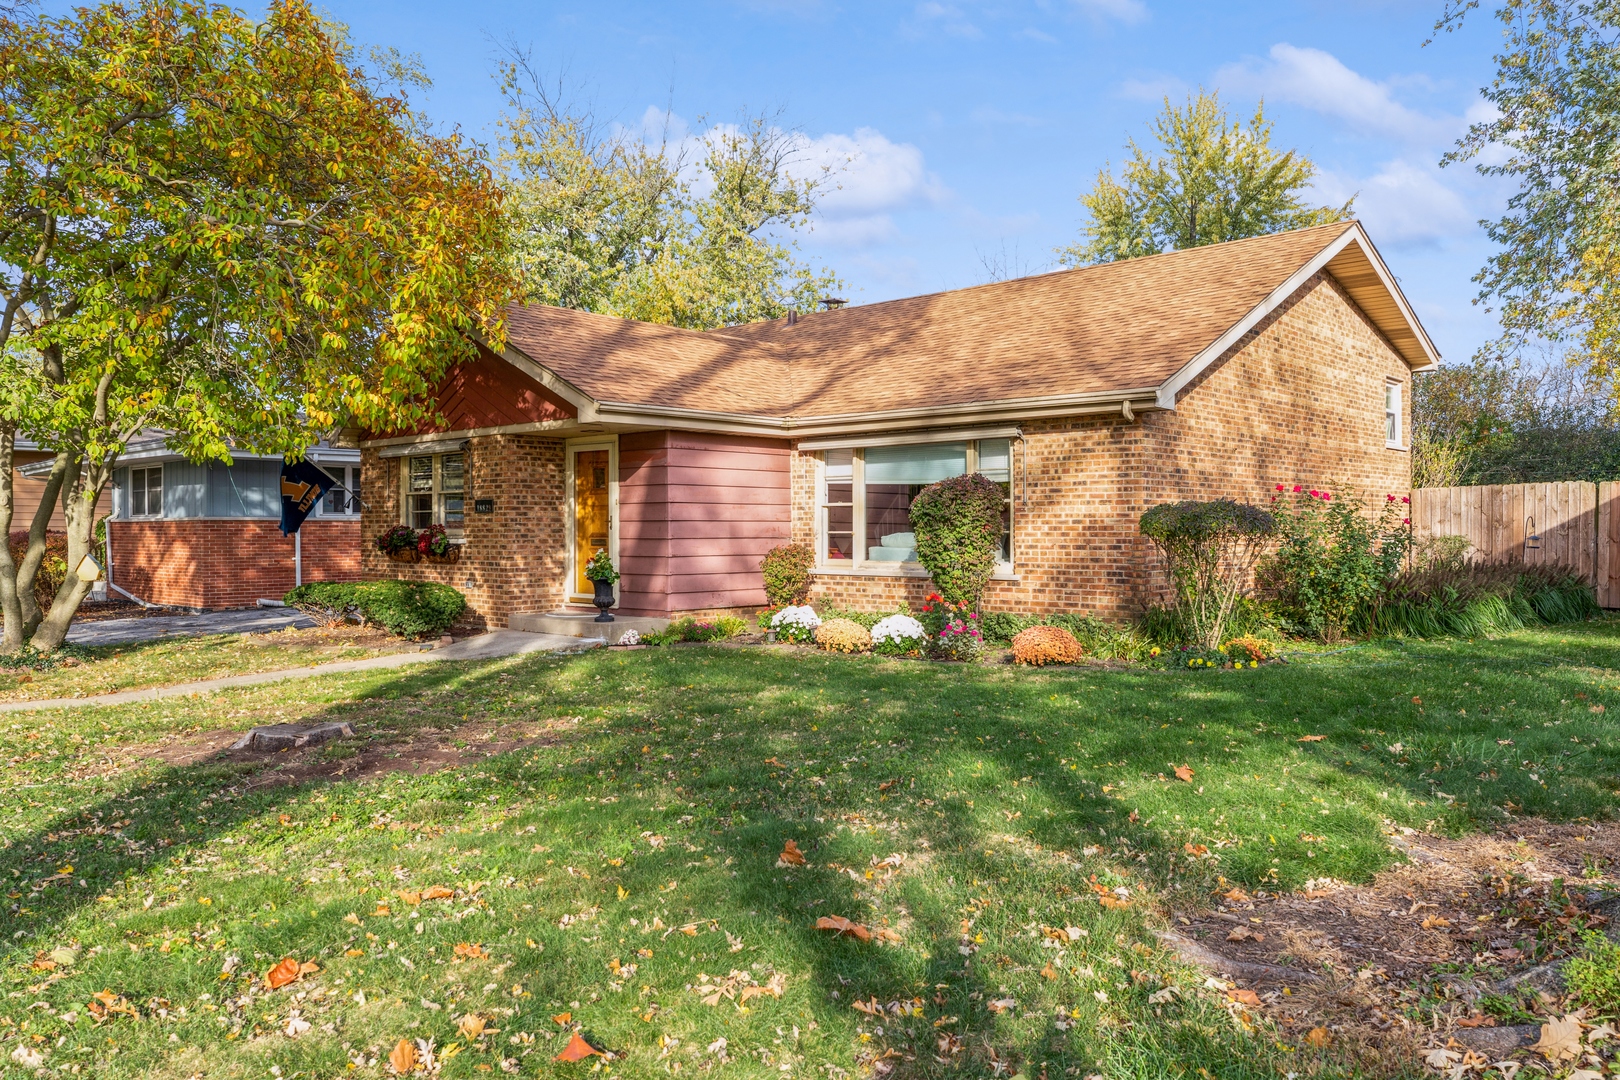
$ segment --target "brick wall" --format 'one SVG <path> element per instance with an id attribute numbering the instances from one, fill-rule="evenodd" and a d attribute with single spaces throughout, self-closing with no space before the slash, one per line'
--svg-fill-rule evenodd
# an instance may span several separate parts
<path id="1" fill-rule="evenodd" d="M 1262 503 L 1279 483 L 1361 490 L 1375 500 L 1410 487 L 1410 454 L 1384 448 L 1384 387 L 1386 376 L 1407 384 L 1401 399 L 1409 411 L 1410 370 L 1336 283 L 1321 275 L 1236 345 L 1180 396 L 1176 412 L 1151 412 L 1130 423 L 1121 416 L 1024 422 L 1025 440 L 1014 442 L 1014 558 L 1017 581 L 992 581 L 985 599 L 989 609 L 1037 612 L 1089 611 L 1111 618 L 1129 617 L 1165 594 L 1152 544 L 1138 534 L 1137 521 L 1149 506 L 1178 499 L 1229 496 Z M 930 586 L 925 578 L 869 577 L 817 575 L 811 596 L 821 602 L 870 611 L 904 601 L 916 607 Z M 813 465 L 808 455 L 794 454 L 794 539 L 813 543 L 814 505 Z"/>
<path id="2" fill-rule="evenodd" d="M 112 545 L 112 582 L 150 604 L 209 609 L 251 607 L 260 598 L 278 599 L 295 586 L 294 538 L 282 535 L 277 521 L 261 519 L 109 520 Z M 310 518 L 302 526 L 303 581 L 352 581 L 360 578 L 360 525 L 357 521 Z"/>
<path id="3" fill-rule="evenodd" d="M 525 434 L 476 437 L 468 440 L 467 514 L 462 559 L 454 565 L 392 562 L 374 547 L 376 537 L 400 521 L 400 458 L 381 459 L 374 448 L 362 452 L 363 513 L 361 526 L 363 577 L 442 582 L 463 591 L 474 617 L 489 627 L 504 627 L 512 613 L 556 610 L 565 603 L 566 558 L 564 516 L 566 506 L 564 444 L 561 439 Z M 494 512 L 480 515 L 473 512 L 475 499 L 494 500 Z"/>

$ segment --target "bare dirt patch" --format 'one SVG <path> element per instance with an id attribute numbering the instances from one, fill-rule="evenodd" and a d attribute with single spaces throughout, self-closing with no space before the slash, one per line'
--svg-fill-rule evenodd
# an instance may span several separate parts
<path id="1" fill-rule="evenodd" d="M 1508 1056 L 1527 1057 L 1543 1022 L 1564 1017 L 1576 1004 L 1565 999 L 1557 962 L 1578 951 L 1585 931 L 1620 932 L 1620 823 L 1557 824 L 1527 819 L 1492 833 L 1454 839 L 1405 831 L 1390 835 L 1391 844 L 1411 859 L 1362 886 L 1319 880 L 1302 892 L 1277 895 L 1231 888 L 1207 911 L 1177 914 L 1167 942 L 1241 990 L 1255 990 L 1262 1012 L 1296 1039 L 1319 1029 L 1333 1041 L 1355 1043 L 1378 1056 L 1451 1050 L 1453 1068 L 1471 1054 L 1492 1062 Z"/>
<path id="2" fill-rule="evenodd" d="M 419 647 L 414 644 L 392 634 L 378 626 L 343 625 L 332 627 L 287 628 L 267 633 L 243 634 L 240 640 L 247 645 L 269 648 L 279 647 L 292 648 L 325 647 L 332 648 L 364 648 L 385 651 L 398 651 Z"/>
<path id="3" fill-rule="evenodd" d="M 242 730 L 220 729 L 125 748 L 109 771 L 116 772 L 147 764 L 181 768 L 208 765 L 247 766 L 251 772 L 247 782 L 248 788 L 329 780 L 357 780 L 397 772 L 421 775 L 466 764 L 519 749 L 556 745 L 578 725 L 574 718 L 556 718 L 548 721 L 503 723 L 474 721 L 449 728 L 422 728 L 410 733 L 380 732 L 357 723 L 355 738 L 272 753 L 230 748 L 242 736 Z"/>

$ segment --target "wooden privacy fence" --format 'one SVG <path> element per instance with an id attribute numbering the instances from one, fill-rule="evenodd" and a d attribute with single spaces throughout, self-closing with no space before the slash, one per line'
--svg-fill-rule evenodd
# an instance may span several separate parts
<path id="1" fill-rule="evenodd" d="M 1466 538 L 1471 546 L 1469 557 L 1490 561 L 1515 561 L 1531 565 L 1558 564 L 1573 568 L 1594 585 L 1600 605 L 1606 608 L 1620 608 L 1620 482 L 1558 482 L 1550 483 L 1421 489 L 1412 491 L 1410 512 L 1414 535 L 1419 544 L 1436 537 L 1452 535 Z"/>

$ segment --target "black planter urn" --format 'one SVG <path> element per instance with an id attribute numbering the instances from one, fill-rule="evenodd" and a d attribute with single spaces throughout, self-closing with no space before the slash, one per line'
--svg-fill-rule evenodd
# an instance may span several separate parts
<path id="1" fill-rule="evenodd" d="M 614 602 L 613 583 L 603 580 L 593 581 L 594 589 L 593 603 L 600 611 L 594 622 L 614 622 L 614 616 L 608 612 Z"/>

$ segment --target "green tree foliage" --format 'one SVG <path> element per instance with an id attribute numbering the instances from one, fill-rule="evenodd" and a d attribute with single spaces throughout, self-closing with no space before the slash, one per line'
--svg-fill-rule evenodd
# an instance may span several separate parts
<path id="1" fill-rule="evenodd" d="M 502 78 L 510 109 L 505 121 L 503 159 L 511 193 L 512 250 L 523 271 L 528 300 L 696 329 L 707 329 L 815 310 L 818 299 L 842 286 L 836 275 L 802 262 L 787 235 L 807 228 L 830 171 L 805 162 L 803 136 L 781 128 L 770 116 L 754 116 L 736 125 L 715 125 L 693 146 L 666 139 L 654 146 L 632 133 L 598 124 L 586 110 L 565 106 L 561 87 L 547 87 L 521 50 L 509 48 Z"/>
<path id="2" fill-rule="evenodd" d="M 928 571 L 935 586 L 948 604 L 975 612 L 994 569 L 1004 527 L 1001 514 L 1005 498 L 1002 486 L 978 473 L 945 479 L 922 489 L 912 501 L 909 514 L 915 534 L 919 561 Z"/>
<path id="3" fill-rule="evenodd" d="M 1474 279 L 1481 284 L 1480 300 L 1498 305 L 1503 335 L 1485 352 L 1496 357 L 1513 357 L 1526 345 L 1545 340 L 1575 346 L 1583 365 L 1610 382 L 1612 395 L 1620 378 L 1620 189 L 1613 165 L 1620 156 L 1620 5 L 1611 0 L 1501 0 L 1495 12 L 1504 34 L 1495 77 L 1481 93 L 1496 108 L 1496 118 L 1474 124 L 1442 164 L 1474 160 L 1479 173 L 1519 183 L 1503 216 L 1485 228 L 1500 249 Z M 1436 29 L 1456 30 L 1479 0 L 1449 0 Z"/>
<path id="4" fill-rule="evenodd" d="M 90 584 L 75 572 L 92 545 L 92 511 L 131 435 L 145 427 L 172 431 L 171 445 L 195 460 L 228 459 L 231 450 L 299 454 L 323 432 L 347 422 L 382 431 L 414 424 L 431 413 L 431 392 L 448 366 L 469 354 L 471 331 L 499 338 L 501 310 L 512 294 L 499 191 L 480 153 L 453 136 L 434 136 L 401 98 L 381 95 L 347 48 L 301 0 L 277 0 L 258 22 L 226 7 L 146 0 L 129 6 L 84 7 L 58 18 L 29 7 L 0 6 L 0 434 L 0 534 L 11 526 L 11 451 L 21 434 L 56 453 L 48 484 L 21 563 L 0 550 L 5 649 L 57 646 Z M 67 521 L 67 574 L 45 613 L 31 599 L 51 504 L 59 501 Z"/>
<path id="5" fill-rule="evenodd" d="M 1620 429 L 1607 382 L 1582 365 L 1554 356 L 1538 366 L 1488 353 L 1462 364 L 1449 364 L 1415 379 L 1413 402 L 1414 487 L 1432 487 L 1576 480 L 1597 481 L 1620 478 Z"/>
<path id="6" fill-rule="evenodd" d="M 1294 151 L 1278 151 L 1271 146 L 1272 127 L 1259 104 L 1248 126 L 1230 117 L 1215 93 L 1200 91 L 1179 109 L 1166 97 L 1163 110 L 1150 126 L 1157 148 L 1147 150 L 1133 139 L 1128 142 L 1129 157 L 1119 178 L 1107 167 L 1100 171 L 1093 189 L 1079 197 L 1090 218 L 1078 243 L 1058 250 L 1060 262 L 1069 267 L 1114 261 L 1349 219 L 1353 200 L 1339 207 L 1309 207 L 1303 194 L 1317 171 L 1308 159 Z"/>

